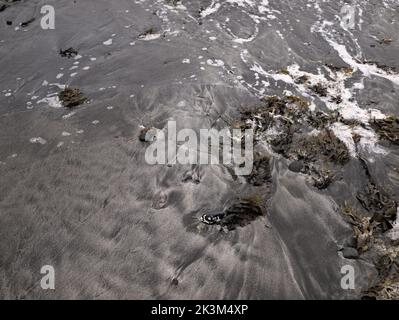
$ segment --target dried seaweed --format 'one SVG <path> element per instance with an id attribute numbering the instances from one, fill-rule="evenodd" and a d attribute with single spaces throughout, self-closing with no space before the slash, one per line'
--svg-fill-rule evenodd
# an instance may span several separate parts
<path id="1" fill-rule="evenodd" d="M 64 107 L 69 108 L 73 108 L 82 104 L 88 100 L 78 88 L 71 88 L 67 87 L 62 91 L 58 94 L 58 96 Z"/>
<path id="2" fill-rule="evenodd" d="M 384 139 L 389 141 L 396 145 L 399 145 L 399 118 L 393 116 L 382 119 L 376 119 L 371 122 L 371 124 L 373 128 L 377 133 L 381 139 Z"/>

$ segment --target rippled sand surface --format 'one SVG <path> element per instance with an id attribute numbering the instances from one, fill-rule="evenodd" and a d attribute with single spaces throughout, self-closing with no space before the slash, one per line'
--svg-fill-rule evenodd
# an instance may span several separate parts
<path id="1" fill-rule="evenodd" d="M 368 124 L 374 116 L 399 116 L 399 75 L 398 2 L 391 0 L 352 1 L 355 17 L 353 28 L 347 28 L 342 19 L 342 8 L 348 1 L 289 0 L 183 0 L 176 5 L 160 0 L 96 0 L 58 1 L 53 3 L 56 11 L 56 30 L 41 30 L 40 25 L 42 1 L 27 0 L 9 4 L 0 16 L 0 297 L 8 299 L 355 299 L 376 282 L 378 274 L 372 256 L 346 260 L 340 251 L 352 238 L 352 227 L 345 221 L 340 208 L 347 202 L 357 203 L 357 193 L 363 189 L 369 179 L 359 158 L 364 160 L 374 181 L 397 199 L 399 190 L 399 151 L 397 145 L 383 143 Z M 263 95 L 297 95 L 308 99 L 315 111 L 337 109 L 344 119 L 357 120 L 361 127 L 357 129 L 342 123 L 335 124 L 335 133 L 351 151 L 351 160 L 340 170 L 340 176 L 327 189 L 319 190 L 309 183 L 309 177 L 289 170 L 289 160 L 277 154 L 271 157 L 271 182 L 256 188 L 240 178 L 236 180 L 224 166 L 147 165 L 144 156 L 147 145 L 138 139 L 141 126 L 164 128 L 169 120 L 176 120 L 178 128 L 221 128 L 238 117 L 240 108 L 256 104 Z M 221 211 L 237 198 L 255 195 L 262 198 L 266 215 L 230 232 L 220 232 L 217 227 L 204 228 L 197 219 L 204 213 Z M 56 95 L 65 85 L 79 88 L 90 101 L 72 110 L 62 107 Z M 296 77 L 306 75 L 312 80 L 322 82 L 343 99 L 339 106 L 296 82 Z M 44 291 L 40 287 L 42 265 L 54 265 L 57 289 Z M 354 266 L 357 288 L 348 291 L 341 288 L 341 268 L 344 264 Z M 61 57 L 58 50 L 74 47 L 80 55 L 71 58 Z M 354 72 L 333 74 L 326 65 L 350 68 Z M 354 130 L 361 135 L 357 151 L 352 136 Z M 35 17 L 35 21 L 24 27 L 18 25 Z M 197 183 L 183 177 L 199 176 Z"/>

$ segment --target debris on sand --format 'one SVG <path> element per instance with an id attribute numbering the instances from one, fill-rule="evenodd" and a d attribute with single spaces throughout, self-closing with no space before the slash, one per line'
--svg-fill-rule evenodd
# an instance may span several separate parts
<path id="1" fill-rule="evenodd" d="M 180 1 L 181 0 L 165 0 L 165 1 L 168 5 L 177 6 Z"/>
<path id="2" fill-rule="evenodd" d="M 78 88 L 74 88 L 66 87 L 65 89 L 61 91 L 58 95 L 59 100 L 61 101 L 64 107 L 69 108 L 73 108 L 80 105 L 84 103 L 88 100 Z"/>
<path id="3" fill-rule="evenodd" d="M 316 111 L 309 114 L 308 113 L 307 119 L 308 123 L 313 127 L 317 129 L 323 129 L 337 122 L 342 122 L 343 120 L 342 118 L 337 111 L 333 111 L 327 112 L 329 113 L 318 111 Z"/>
<path id="4" fill-rule="evenodd" d="M 12 5 L 12 3 L 15 3 L 21 1 L 19 0 L 4 0 L 0 2 L 4 2 L 2 3 L 0 3 L 0 12 L 3 12 L 4 11 Z M 4 3 L 5 1 L 7 3 Z"/>
<path id="5" fill-rule="evenodd" d="M 367 186 L 365 191 L 358 193 L 357 198 L 365 210 L 373 214 L 372 221 L 375 221 L 381 228 L 383 232 L 385 232 L 393 228 L 391 222 L 396 219 L 397 211 L 398 206 L 395 200 L 391 199 L 386 193 L 381 190 L 373 183 L 369 182 L 368 186 Z"/>
<path id="6" fill-rule="evenodd" d="M 296 122 L 301 122 L 309 111 L 309 103 L 303 98 L 296 96 L 285 96 L 281 98 L 274 96 L 269 96 L 261 99 L 260 105 L 253 108 L 244 108 L 240 111 L 241 115 L 241 128 L 244 129 L 250 128 L 254 129 L 256 135 L 262 134 L 270 129 L 274 126 L 280 127 L 278 131 L 286 134 L 291 125 Z M 288 143 L 290 139 L 288 137 L 287 141 Z"/>
<path id="7" fill-rule="evenodd" d="M 323 165 L 313 165 L 315 164 L 308 166 L 308 168 L 304 167 L 306 168 L 305 173 L 309 174 L 311 176 L 313 183 L 314 186 L 320 190 L 326 189 L 333 181 L 335 177 L 335 173 L 332 170 L 328 169 Z"/>
<path id="8" fill-rule="evenodd" d="M 327 87 L 326 87 L 320 83 L 318 83 L 314 85 L 309 87 L 309 89 L 313 91 L 315 93 L 322 97 L 327 97 L 328 93 Z"/>
<path id="9" fill-rule="evenodd" d="M 9 5 L 3 4 L 1 5 L 0 6 L 0 12 L 6 11 L 5 10 L 6 8 L 7 10 L 8 6 Z"/>
<path id="10" fill-rule="evenodd" d="M 200 219 L 201 222 L 208 225 L 219 225 L 223 231 L 224 229 L 230 231 L 234 230 L 238 227 L 244 227 L 264 214 L 261 206 L 257 200 L 253 199 L 241 199 L 234 203 L 222 212 L 210 214 L 204 214 Z"/>
<path id="11" fill-rule="evenodd" d="M 153 27 L 151 27 L 147 29 L 143 32 L 139 34 L 138 38 L 140 39 L 144 39 L 150 36 L 154 36 L 156 33 L 156 29 Z"/>
<path id="12" fill-rule="evenodd" d="M 325 64 L 325 66 L 329 68 L 332 71 L 337 73 L 338 72 L 342 72 L 348 75 L 352 74 L 354 70 L 353 69 L 352 67 L 346 66 L 338 66 L 330 64 Z"/>
<path id="13" fill-rule="evenodd" d="M 220 224 L 222 227 L 226 227 L 230 231 L 235 229 L 238 227 L 244 227 L 246 226 L 259 217 L 263 215 L 263 211 L 259 204 L 252 200 L 243 199 L 229 207 L 229 208 L 225 210 L 225 216 L 222 220 Z"/>
<path id="14" fill-rule="evenodd" d="M 288 72 L 287 68 L 282 68 L 284 69 L 281 69 L 278 73 L 286 75 L 289 75 L 289 70 Z"/>
<path id="15" fill-rule="evenodd" d="M 308 113 L 309 102 L 303 98 L 298 96 L 288 95 L 290 96 L 285 96 L 281 98 L 275 96 L 265 97 L 260 100 L 265 104 L 263 106 L 266 110 L 274 115 L 278 115 L 282 116 L 291 117 L 297 119 L 303 116 L 303 113 Z"/>
<path id="16" fill-rule="evenodd" d="M 380 221 L 375 220 L 375 213 L 372 217 L 373 211 L 367 212 L 353 208 L 353 206 L 346 203 L 342 209 L 342 212 L 347 221 L 352 227 L 354 234 L 354 238 L 355 242 L 353 247 L 356 249 L 360 257 L 367 252 L 371 252 L 372 261 L 378 272 L 378 276 L 377 283 L 374 283 L 371 288 L 363 292 L 363 299 L 399 299 L 399 248 L 394 241 L 386 237 L 384 231 L 380 226 Z M 356 251 L 348 249 L 344 252 L 348 255 L 348 258 L 357 258 Z M 369 201 L 373 203 L 370 207 L 375 207 L 375 197 L 376 193 L 370 191 L 367 196 L 372 197 Z M 392 201 L 380 196 L 377 197 L 381 199 L 379 207 L 383 202 L 390 203 L 388 207 L 392 206 Z M 376 189 L 374 185 L 368 187 L 373 190 Z M 363 198 L 361 202 L 364 208 Z M 388 221 L 388 217 L 384 220 Z"/>
<path id="17" fill-rule="evenodd" d="M 350 159 L 349 151 L 344 143 L 335 136 L 333 132 L 327 129 L 326 129 L 315 135 L 304 135 L 292 142 L 285 154 L 287 158 L 292 159 L 301 163 L 300 172 L 307 174 L 312 178 L 313 184 L 315 187 L 321 190 L 326 188 L 333 182 L 336 175 L 335 171 L 337 166 L 344 166 Z M 291 171 L 294 171 L 291 164 Z"/>
<path id="18" fill-rule="evenodd" d="M 382 244 L 379 247 L 380 254 L 375 264 L 379 275 L 379 280 L 377 284 L 367 290 L 361 299 L 395 300 L 399 300 L 399 249 L 397 246 L 392 248 L 388 248 Z"/>
<path id="19" fill-rule="evenodd" d="M 259 131 L 265 131 L 279 119 L 275 118 L 282 118 L 291 123 L 296 121 L 300 121 L 309 111 L 309 103 L 303 98 L 296 96 L 285 96 L 282 98 L 275 96 L 269 96 L 261 99 L 260 105 L 253 108 L 244 108 L 240 111 L 241 115 L 241 121 L 247 129 L 251 125 L 259 134 Z"/>
<path id="20" fill-rule="evenodd" d="M 71 47 L 69 48 L 64 50 L 60 49 L 59 53 L 62 57 L 71 58 L 72 58 L 78 55 L 78 51 L 75 49 Z"/>
<path id="21" fill-rule="evenodd" d="M 382 119 L 375 119 L 370 123 L 373 128 L 377 133 L 381 139 L 384 139 L 389 141 L 396 145 L 399 145 L 399 118 L 393 116 Z"/>
<path id="22" fill-rule="evenodd" d="M 308 101 L 301 97 L 291 95 L 282 97 L 271 96 L 262 98 L 260 104 L 254 108 L 248 108 L 241 110 L 241 129 L 253 128 L 256 140 L 269 143 L 273 151 L 293 161 L 294 164 L 290 165 L 290 171 L 307 174 L 313 179 L 313 185 L 319 189 L 325 189 L 332 183 L 338 169 L 348 163 L 350 159 L 350 152 L 346 144 L 334 134 L 329 127 L 335 123 L 343 120 L 337 112 L 324 113 L 324 112 L 310 110 Z M 261 182 L 253 179 L 259 174 L 256 172 L 247 178 L 248 182 L 257 185 Z M 260 180 L 267 181 L 266 176 Z"/>
<path id="23" fill-rule="evenodd" d="M 200 221 L 205 224 L 209 225 L 220 224 L 221 220 L 225 217 L 225 214 L 223 213 L 217 213 L 215 214 L 205 214 L 200 217 Z"/>
<path id="24" fill-rule="evenodd" d="M 399 300 L 399 280 L 393 276 L 391 279 L 385 279 L 377 285 L 371 288 L 366 292 L 362 298 L 364 300 L 378 300 Z M 398 266 L 397 262 L 393 265 L 392 265 L 396 273 L 399 273 Z"/>
<path id="25" fill-rule="evenodd" d="M 145 127 L 143 126 L 140 131 L 139 136 L 139 140 L 143 142 L 154 142 L 156 139 L 158 131 L 158 129 L 151 127 Z"/>
<path id="26" fill-rule="evenodd" d="M 336 102 L 334 103 L 339 104 L 343 102 L 342 96 L 340 95 L 335 96 L 331 97 L 331 102 Z"/>
<path id="27" fill-rule="evenodd" d="M 294 145 L 290 151 L 291 156 L 298 158 L 298 160 L 303 160 L 307 162 L 315 162 L 322 157 L 326 160 L 335 164 L 344 165 L 349 161 L 350 157 L 349 151 L 345 144 L 339 139 L 335 135 L 331 130 L 326 129 L 315 135 L 308 135 L 298 140 L 295 147 Z"/>
<path id="28" fill-rule="evenodd" d="M 372 60 L 364 60 L 362 63 L 367 65 L 374 66 L 381 70 L 386 72 L 387 74 L 394 75 L 398 75 L 399 71 L 397 67 L 395 66 L 389 66 L 380 62 Z"/>
<path id="29" fill-rule="evenodd" d="M 28 26 L 37 19 L 34 18 L 32 18 L 26 21 L 21 23 L 20 26 L 24 28 Z"/>
<path id="30" fill-rule="evenodd" d="M 347 221 L 352 227 L 354 235 L 355 245 L 358 252 L 363 253 L 368 251 L 372 246 L 374 242 L 374 230 L 376 226 L 375 222 L 371 221 L 371 218 L 364 213 L 359 210 L 355 209 L 351 204 L 346 203 L 342 209 L 342 212 Z"/>
<path id="31" fill-rule="evenodd" d="M 391 39 L 393 38 L 386 37 L 382 38 L 379 42 L 381 44 L 387 45 L 391 44 L 393 40 Z"/>
<path id="32" fill-rule="evenodd" d="M 298 84 L 304 84 L 308 82 L 310 78 L 310 77 L 306 75 L 303 75 L 299 77 L 294 80 L 295 83 Z"/>

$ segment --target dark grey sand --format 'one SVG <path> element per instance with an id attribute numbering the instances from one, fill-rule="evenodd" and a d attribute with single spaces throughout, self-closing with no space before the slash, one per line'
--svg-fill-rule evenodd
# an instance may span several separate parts
<path id="1" fill-rule="evenodd" d="M 166 1 L 100 0 L 46 1 L 56 9 L 56 30 L 40 29 L 40 9 L 42 1 L 26 0 L 12 4 L 0 14 L 0 296 L 6 299 L 339 299 L 358 298 L 377 281 L 377 271 L 370 258 L 345 259 L 339 251 L 352 238 L 352 230 L 339 210 L 346 200 L 356 203 L 356 194 L 365 185 L 367 178 L 360 162 L 354 157 L 342 168 L 341 177 L 324 190 L 314 188 L 306 175 L 288 171 L 289 161 L 278 155 L 272 157 L 272 182 L 269 190 L 251 186 L 242 179 L 234 180 L 224 166 L 149 166 L 143 158 L 147 145 L 138 140 L 141 125 L 163 128 L 169 120 L 176 120 L 178 127 L 195 129 L 225 126 L 224 119 L 234 119 L 241 107 L 255 104 L 262 95 L 283 95 L 284 89 L 301 96 L 303 92 L 287 81 L 275 79 L 279 71 L 296 63 L 300 70 L 315 74 L 326 64 L 348 66 L 334 46 L 342 43 L 354 61 L 371 61 L 393 68 L 399 68 L 398 3 L 392 0 L 348 1 L 272 0 L 184 1 L 176 7 L 165 5 Z M 229 233 L 219 232 L 215 226 L 202 231 L 198 218 L 204 213 L 223 209 L 226 203 L 245 194 L 260 194 L 267 205 L 267 215 Z M 386 115 L 398 115 L 399 77 L 368 75 L 358 72 L 344 84 L 361 81 L 365 88 L 351 91 L 359 109 L 377 109 Z M 399 191 L 399 149 L 392 145 L 381 145 L 360 150 L 374 178 L 398 200 Z M 80 88 L 91 101 L 72 110 L 54 107 L 54 95 L 60 91 L 61 84 Z M 345 30 L 337 17 L 346 2 L 356 7 L 356 24 L 353 30 Z M 53 265 L 56 273 L 56 290 L 41 290 L 42 265 Z M 354 266 L 356 274 L 356 290 L 343 290 L 340 285 L 343 265 Z M 81 57 L 68 59 L 59 55 L 59 49 L 76 48 Z M 201 182 L 181 181 L 189 169 L 199 173 Z M 137 37 L 150 28 L 158 35 L 143 39 Z M 327 109 L 317 96 L 313 101 L 316 108 Z M 25 28 L 16 26 L 33 17 L 37 19 Z M 316 31 L 324 21 L 332 21 L 332 25 Z M 385 37 L 393 38 L 390 44 L 378 43 Z M 200 6 L 205 10 L 199 18 Z M 384 153 L 374 152 L 383 147 Z"/>

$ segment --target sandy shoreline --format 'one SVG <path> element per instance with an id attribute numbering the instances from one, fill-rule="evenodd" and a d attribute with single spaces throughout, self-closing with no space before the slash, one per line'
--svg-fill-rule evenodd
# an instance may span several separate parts
<path id="1" fill-rule="evenodd" d="M 366 231 L 348 220 L 343 208 L 350 203 L 351 210 L 369 222 L 377 210 L 373 203 L 363 204 L 358 194 L 374 199 L 366 189 L 370 182 L 386 196 L 381 202 L 397 204 L 399 191 L 399 154 L 394 125 L 374 121 L 378 114 L 382 119 L 398 117 L 398 5 L 393 1 L 368 1 L 355 5 L 356 23 L 354 29 L 346 30 L 338 18 L 344 2 L 302 1 L 183 1 L 175 6 L 165 1 L 58 1 L 53 3 L 56 11 L 56 30 L 40 29 L 40 1 L 28 0 L 9 4 L 0 14 L 0 286 L 0 297 L 4 299 L 360 299 L 374 285 L 397 288 L 398 251 L 397 243 L 381 230 L 381 222 L 370 227 L 373 232 L 367 251 L 357 246 Z M 240 109 L 255 106 L 266 108 L 259 99 L 264 96 L 299 97 L 308 103 L 305 112 L 282 115 L 297 125 L 289 143 L 277 150 L 270 139 L 274 131 L 258 129 L 258 148 L 269 158 L 270 178 L 258 187 L 243 178 L 236 179 L 225 166 L 150 166 L 144 159 L 147 143 L 138 140 L 142 126 L 163 129 L 169 120 L 175 120 L 179 129 L 223 128 L 229 123 L 244 121 Z M 333 130 L 348 152 L 348 160 L 328 167 L 336 173 L 331 182 L 321 188 L 315 187 L 313 170 L 291 170 L 300 153 L 294 149 L 310 131 Z M 258 198 L 265 214 L 246 225 L 227 232 L 220 232 L 218 226 L 204 227 L 198 220 L 203 214 L 222 211 L 243 198 Z M 58 98 L 65 85 L 78 88 L 88 99 L 71 108 L 66 108 Z M 53 265 L 56 273 L 56 290 L 40 289 L 42 265 Z M 353 266 L 356 277 L 354 290 L 343 290 L 341 268 L 346 265 Z M 316 127 L 317 111 L 335 115 Z M 268 125 L 280 133 L 288 128 L 273 118 Z M 307 164 L 316 166 L 329 162 L 317 154 Z M 343 257 L 344 248 L 354 249 L 359 256 L 350 259 Z M 379 297 L 389 298 L 380 287 L 372 292 Z M 60 50 L 75 48 L 77 53 L 60 55 Z M 361 231 L 354 245 L 355 226 Z M 33 17 L 34 21 L 25 27 L 19 25 Z M 299 107 L 296 100 L 285 105 Z"/>

